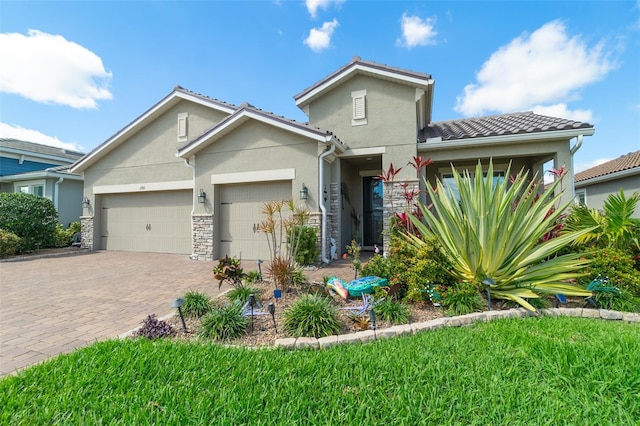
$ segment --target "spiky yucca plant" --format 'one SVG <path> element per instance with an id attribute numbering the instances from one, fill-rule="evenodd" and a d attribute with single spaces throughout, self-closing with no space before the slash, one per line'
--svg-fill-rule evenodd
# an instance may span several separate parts
<path id="1" fill-rule="evenodd" d="M 438 240 L 445 255 L 453 265 L 449 272 L 458 280 L 471 283 L 480 290 L 485 288 L 481 281 L 490 277 L 497 283 L 491 290 L 491 296 L 511 300 L 532 311 L 536 310 L 526 299 L 536 298 L 543 294 L 561 294 L 577 296 L 590 296 L 591 292 L 568 281 L 581 275 L 580 271 L 589 262 L 579 253 L 551 257 L 560 249 L 582 235 L 585 231 L 572 232 L 544 241 L 542 237 L 554 228 L 556 220 L 569 205 L 554 208 L 560 197 L 553 193 L 560 180 L 556 180 L 549 190 L 539 193 L 540 182 L 536 178 L 530 183 L 522 169 L 510 183 L 507 179 L 500 181 L 493 179 L 493 166 L 491 161 L 486 175 L 479 161 L 473 179 L 467 171 L 462 175 L 452 168 L 453 175 L 460 199 L 438 179 L 435 189 L 426 185 L 433 207 L 432 211 L 420 203 L 419 207 L 426 224 L 413 214 L 410 218 L 421 237 L 432 237 Z M 411 234 L 404 234 L 408 241 L 417 247 L 424 245 L 426 240 Z M 505 175 L 510 176 L 510 166 Z"/>

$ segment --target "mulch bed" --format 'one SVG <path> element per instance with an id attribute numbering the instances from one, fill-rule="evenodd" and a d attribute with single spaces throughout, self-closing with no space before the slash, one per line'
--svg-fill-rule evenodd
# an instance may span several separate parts
<path id="1" fill-rule="evenodd" d="M 273 346 L 277 339 L 290 337 L 283 332 L 283 312 L 303 294 L 314 290 L 307 288 L 303 289 L 295 288 L 282 292 L 282 297 L 276 301 L 273 295 L 273 285 L 269 282 L 264 281 L 252 285 L 260 290 L 260 294 L 255 297 L 263 305 L 262 309 L 255 310 L 252 327 L 251 318 L 247 333 L 241 338 L 228 343 L 235 345 L 253 347 L 264 347 Z M 341 335 L 361 331 L 350 317 L 364 303 L 360 297 L 346 301 L 336 295 L 330 295 L 338 308 L 341 321 L 343 325 Z M 410 304 L 410 323 L 421 322 L 443 317 L 444 313 L 442 308 L 435 307 L 429 303 L 420 303 L 418 304 Z M 174 339 L 179 340 L 196 340 L 199 327 L 199 319 L 184 318 L 188 329 L 185 334 L 179 315 L 175 315 L 167 320 L 174 328 L 176 332 Z M 272 318 L 267 309 L 268 303 L 272 303 L 276 306 L 275 315 L 275 320 L 277 327 L 277 332 Z M 394 324 L 378 320 L 377 325 L 378 329 L 390 327 Z M 221 296 L 221 301 L 228 302 L 226 296 Z M 364 315 L 368 317 L 368 311 Z"/>

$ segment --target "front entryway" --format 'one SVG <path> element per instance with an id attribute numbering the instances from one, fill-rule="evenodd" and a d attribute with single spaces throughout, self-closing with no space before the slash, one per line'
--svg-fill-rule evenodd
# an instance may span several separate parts
<path id="1" fill-rule="evenodd" d="M 382 247 L 383 233 L 383 184 L 381 180 L 375 177 L 363 177 L 363 246 L 371 248 L 376 244 Z"/>

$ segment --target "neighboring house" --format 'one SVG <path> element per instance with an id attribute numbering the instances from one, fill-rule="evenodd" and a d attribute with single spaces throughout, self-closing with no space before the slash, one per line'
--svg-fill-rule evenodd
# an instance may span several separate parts
<path id="1" fill-rule="evenodd" d="M 631 196 L 635 192 L 640 192 L 640 150 L 629 153 L 618 158 L 599 165 L 575 174 L 575 189 L 576 197 L 578 202 L 591 208 L 602 209 L 605 201 L 610 194 L 618 193 L 622 189 L 627 197 Z M 633 217 L 640 218 L 640 206 L 637 207 Z"/>
<path id="2" fill-rule="evenodd" d="M 72 222 L 78 222 L 82 213 L 83 183 L 81 175 L 69 173 L 70 166 L 85 154 L 82 153 L 30 142 L 13 139 L 1 138 L 0 143 L 0 192 L 21 192 L 46 197 L 52 201 L 58 213 L 58 219 L 61 224 L 66 227 Z"/>
<path id="3" fill-rule="evenodd" d="M 354 237 L 368 249 L 387 243 L 386 231 L 393 208 L 404 208 L 404 190 L 423 186 L 423 179 L 448 178 L 453 163 L 458 169 L 473 168 L 479 159 L 485 164 L 493 157 L 497 178 L 503 177 L 510 162 L 514 173 L 522 168 L 541 177 L 543 164 L 552 160 L 555 167 L 569 166 L 565 187 L 572 187 L 571 158 L 585 136 L 594 134 L 593 125 L 535 114 L 531 112 L 431 123 L 434 81 L 430 75 L 387 66 L 357 58 L 293 97 L 297 105 L 308 115 L 309 123 L 296 122 L 245 104 L 236 106 L 177 87 L 152 107 L 76 163 L 71 171 L 84 174 L 85 196 L 91 201 L 82 218 L 84 245 L 95 249 L 149 251 L 191 254 L 192 258 L 211 260 L 226 255 L 252 259 L 269 259 L 266 237 L 256 229 L 265 216 L 260 212 L 265 201 L 292 199 L 312 211 L 310 222 L 319 230 L 322 261 L 329 262 L 332 243 L 340 254 Z M 407 163 L 418 155 L 435 160 L 420 177 Z M 392 185 L 375 178 L 392 165 L 403 168 Z M 573 199 L 572 191 L 564 198 Z"/>

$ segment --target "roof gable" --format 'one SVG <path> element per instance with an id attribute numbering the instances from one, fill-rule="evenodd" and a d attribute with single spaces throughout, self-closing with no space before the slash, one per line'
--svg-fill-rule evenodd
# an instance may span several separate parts
<path id="1" fill-rule="evenodd" d="M 431 88 L 433 84 L 433 80 L 431 75 L 393 67 L 369 61 L 362 60 L 359 56 L 355 56 L 351 62 L 294 96 L 294 100 L 299 108 L 303 109 L 314 100 L 333 88 L 356 75 L 367 75 L 392 81 L 397 83 L 427 90 Z"/>
<path id="2" fill-rule="evenodd" d="M 514 113 L 437 122 L 431 123 L 418 133 L 418 142 L 434 143 L 505 136 L 524 135 L 532 136 L 549 132 L 568 131 L 575 131 L 587 135 L 593 134 L 595 128 L 591 124 L 560 118 L 541 115 L 530 112 Z"/>
<path id="3" fill-rule="evenodd" d="M 622 172 L 631 171 L 635 169 L 640 173 L 640 150 L 633 152 L 621 156 L 615 159 L 601 164 L 575 174 L 575 178 L 574 179 L 576 183 L 611 175 Z"/>
<path id="4" fill-rule="evenodd" d="M 258 109 L 247 103 L 243 103 L 234 113 L 221 121 L 200 136 L 178 148 L 178 157 L 187 158 L 240 126 L 250 120 L 256 120 L 264 123 L 308 138 L 320 142 L 327 143 L 332 142 L 344 150 L 341 142 L 331 133 L 312 126 Z"/>
<path id="5" fill-rule="evenodd" d="M 238 108 L 234 105 L 190 91 L 179 86 L 175 86 L 174 90 L 118 132 L 97 147 L 77 162 L 72 168 L 72 172 L 81 172 L 118 146 L 178 103 L 184 100 L 205 106 L 222 112 L 227 114 L 231 114 Z"/>

